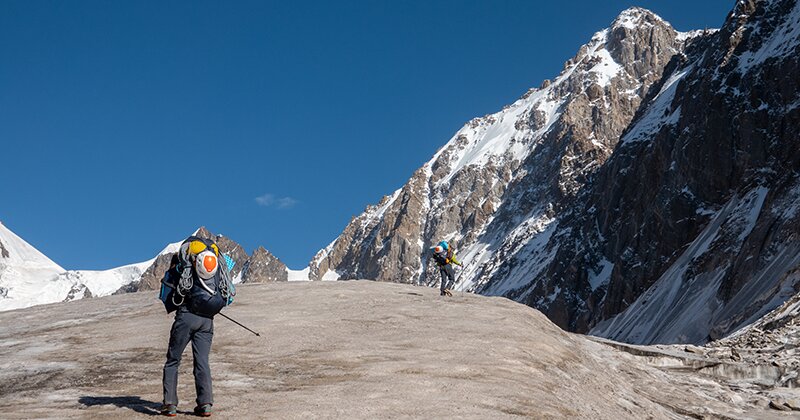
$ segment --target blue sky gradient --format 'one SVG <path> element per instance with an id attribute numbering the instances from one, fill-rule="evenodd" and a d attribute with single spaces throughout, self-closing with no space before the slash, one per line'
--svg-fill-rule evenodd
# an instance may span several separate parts
<path id="1" fill-rule="evenodd" d="M 617 14 L 631 5 L 649 8 L 681 30 L 720 27 L 735 0 L 683 1 L 335 1 L 284 2 L 156 1 L 5 1 L 0 3 L 0 222 L 67 269 L 102 269 L 147 260 L 170 242 L 179 241 L 202 224 L 239 242 L 250 252 L 260 244 L 296 270 L 337 236 L 353 216 L 398 188 L 469 119 L 499 110 L 545 79 L 553 78 L 593 33 L 610 25 Z"/>

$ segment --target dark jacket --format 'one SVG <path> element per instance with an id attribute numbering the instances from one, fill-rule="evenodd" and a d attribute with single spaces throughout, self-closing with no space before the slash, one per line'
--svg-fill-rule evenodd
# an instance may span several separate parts
<path id="1" fill-rule="evenodd" d="M 453 263 L 457 265 L 461 265 L 461 263 L 457 260 L 452 248 L 448 248 L 448 249 L 438 253 L 434 252 L 432 257 L 436 262 L 439 267 L 443 267 L 449 264 Z"/>

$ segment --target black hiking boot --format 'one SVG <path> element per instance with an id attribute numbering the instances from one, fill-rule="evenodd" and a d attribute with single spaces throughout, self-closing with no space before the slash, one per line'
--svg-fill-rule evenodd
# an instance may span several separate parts
<path id="1" fill-rule="evenodd" d="M 212 405 L 210 404 L 203 404 L 196 406 L 194 409 L 194 414 L 201 417 L 210 417 L 212 414 Z"/>
<path id="2" fill-rule="evenodd" d="M 176 405 L 170 404 L 163 404 L 160 409 L 160 414 L 165 416 L 174 417 L 177 415 L 177 409 Z"/>

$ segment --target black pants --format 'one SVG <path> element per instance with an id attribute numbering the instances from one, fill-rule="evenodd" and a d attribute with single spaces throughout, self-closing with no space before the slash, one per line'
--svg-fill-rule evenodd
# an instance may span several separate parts
<path id="1" fill-rule="evenodd" d="M 205 404 L 213 404 L 211 372 L 208 360 L 213 336 L 213 319 L 202 317 L 191 313 L 182 308 L 177 311 L 171 330 L 166 362 L 163 369 L 163 400 L 164 404 L 178 405 L 177 389 L 178 371 L 181 360 L 182 354 L 188 343 L 192 341 L 193 370 L 196 392 L 196 401 L 198 405 Z"/>
<path id="2" fill-rule="evenodd" d="M 447 265 L 439 267 L 441 278 L 440 293 L 444 294 L 445 289 L 450 289 L 453 287 L 455 280 L 455 273 L 453 268 L 451 264 L 447 264 Z"/>

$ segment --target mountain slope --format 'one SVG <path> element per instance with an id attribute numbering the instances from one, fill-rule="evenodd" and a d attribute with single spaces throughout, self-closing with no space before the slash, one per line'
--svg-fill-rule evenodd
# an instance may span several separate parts
<path id="1" fill-rule="evenodd" d="M 435 283 L 437 279 L 427 260 L 427 248 L 443 238 L 455 242 L 466 264 L 457 287 L 462 290 L 478 290 L 495 275 L 505 260 L 532 243 L 543 242 L 554 231 L 558 214 L 563 211 L 579 188 L 610 154 L 623 129 L 627 126 L 652 84 L 656 82 L 670 59 L 682 50 L 692 36 L 677 32 L 666 22 L 645 9 L 633 8 L 623 12 L 608 29 L 599 32 L 566 64 L 561 74 L 553 81 L 545 81 L 539 89 L 532 89 L 517 101 L 500 112 L 470 121 L 427 163 L 415 173 L 405 186 L 355 218 L 332 244 L 318 253 L 310 265 L 312 279 L 334 275 L 344 278 L 371 278 L 389 281 Z M 504 287 L 498 286 L 492 292 L 499 295 L 513 287 L 513 280 Z M 549 257 L 546 251 L 534 259 L 540 263 Z"/>
<path id="2" fill-rule="evenodd" d="M 507 280 L 495 276 L 482 293 L 501 292 L 542 310 L 562 327 L 633 343 L 704 342 L 724 336 L 755 320 L 790 297 L 796 289 L 800 246 L 797 239 L 797 210 L 799 196 L 797 139 L 800 126 L 798 73 L 800 5 L 795 1 L 739 1 L 720 31 L 704 36 L 675 58 L 643 104 L 611 156 L 577 195 L 572 210 L 561 215 L 559 227 L 542 248 L 552 250 L 553 257 L 529 271 L 525 281 L 511 292 L 502 292 Z"/>
<path id="3" fill-rule="evenodd" d="M 581 241 L 581 254 L 603 255 L 613 266 L 605 300 L 593 317 L 595 321 L 626 311 L 592 329 L 592 333 L 630 342 L 701 342 L 722 337 L 762 316 L 794 294 L 799 279 L 793 274 L 800 263 L 797 208 L 800 204 L 800 149 L 797 142 L 800 132 L 800 5 L 797 1 L 741 1 L 709 44 L 692 56 L 669 78 L 673 85 L 656 97 L 626 134 L 588 193 L 587 206 L 595 209 L 593 215 L 585 212 L 573 226 L 574 235 L 597 239 L 597 247 Z M 562 264 L 575 264 L 581 258 L 577 256 L 557 259 Z M 552 270 L 551 275 L 561 275 L 564 271 Z"/>
<path id="4" fill-rule="evenodd" d="M 28 302 L 41 303 L 49 303 L 56 299 L 60 300 L 69 293 L 72 287 L 72 283 L 56 277 L 65 270 L 11 231 L 0 222 L 0 310 L 14 309 L 20 307 L 29 306 Z"/>
<path id="5" fill-rule="evenodd" d="M 397 192 L 352 221 L 341 235 L 311 262 L 312 273 L 408 282 L 418 279 L 431 285 L 438 282 L 426 260 L 428 246 L 443 238 L 454 241 L 466 265 L 459 275 L 458 289 L 509 297 L 539 309 L 561 327 L 635 343 L 674 342 L 700 343 L 723 336 L 755 320 L 790 297 L 798 287 L 796 272 L 800 258 L 797 221 L 800 196 L 798 139 L 800 128 L 800 6 L 796 0 L 751 0 L 738 2 L 720 30 L 679 34 L 654 14 L 635 8 L 624 11 L 607 30 L 599 32 L 566 66 L 562 74 L 500 112 L 469 123 Z"/>

